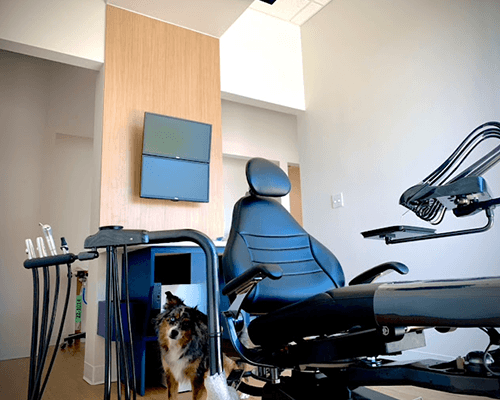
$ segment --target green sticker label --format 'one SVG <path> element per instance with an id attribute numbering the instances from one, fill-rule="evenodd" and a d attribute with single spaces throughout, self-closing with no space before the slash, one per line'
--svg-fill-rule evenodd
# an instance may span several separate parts
<path id="1" fill-rule="evenodd" d="M 76 323 L 80 323 L 81 322 L 82 310 L 82 297 L 81 295 L 77 295 L 76 298 L 76 316 L 75 321 Z"/>

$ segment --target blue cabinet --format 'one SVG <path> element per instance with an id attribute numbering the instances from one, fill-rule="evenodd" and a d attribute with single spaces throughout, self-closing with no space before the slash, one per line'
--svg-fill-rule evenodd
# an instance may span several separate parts
<path id="1" fill-rule="evenodd" d="M 144 396 L 146 383 L 156 384 L 161 370 L 157 346 L 157 339 L 152 320 L 161 311 L 162 285 L 206 284 L 206 258 L 202 249 L 196 246 L 177 246 L 146 247 L 128 252 L 128 271 L 122 270 L 122 281 L 128 273 L 134 357 L 138 394 Z M 223 300 L 219 310 L 224 310 L 228 308 L 227 300 Z M 216 248 L 220 258 L 225 248 L 220 246 Z M 104 337 L 104 327 L 99 324 L 98 331 Z M 200 304 L 200 308 L 206 308 L 206 297 L 205 304 Z M 122 291 L 126 284 L 123 280 Z M 221 279 L 219 279 L 220 285 L 222 287 Z M 125 261 L 122 266 L 125 268 Z"/>

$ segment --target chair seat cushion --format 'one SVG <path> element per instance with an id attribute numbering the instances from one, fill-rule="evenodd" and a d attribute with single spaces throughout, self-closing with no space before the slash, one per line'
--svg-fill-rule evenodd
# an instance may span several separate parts
<path id="1" fill-rule="evenodd" d="M 266 346 L 279 346 L 311 336 L 329 335 L 345 331 L 355 327 L 364 328 L 362 329 L 377 327 L 373 305 L 375 292 L 380 284 L 363 285 L 340 288 L 321 293 L 303 301 L 287 306 L 265 315 L 257 317 L 249 324 L 248 331 L 250 338 L 255 345 Z"/>

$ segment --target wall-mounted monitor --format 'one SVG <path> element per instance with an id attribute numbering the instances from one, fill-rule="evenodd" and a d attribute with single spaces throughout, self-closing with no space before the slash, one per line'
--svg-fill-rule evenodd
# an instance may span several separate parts
<path id="1" fill-rule="evenodd" d="M 211 134 L 212 125 L 203 123 L 145 112 L 144 133 L 142 157 L 141 186 L 140 196 L 146 198 L 165 199 L 177 201 L 209 202 L 209 185 Z"/>
<path id="2" fill-rule="evenodd" d="M 144 131 L 143 154 L 155 155 L 194 161 L 205 162 L 210 162 L 211 134 L 212 126 L 208 124 L 155 114 L 145 112 Z"/>

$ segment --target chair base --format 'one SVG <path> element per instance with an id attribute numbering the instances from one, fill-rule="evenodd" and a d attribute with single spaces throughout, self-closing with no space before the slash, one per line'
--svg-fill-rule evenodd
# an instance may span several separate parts
<path id="1" fill-rule="evenodd" d="M 352 391 L 342 385 L 332 385 L 331 380 L 327 379 L 315 377 L 309 377 L 305 379 L 296 376 L 283 378 L 279 384 L 273 384 L 269 383 L 264 386 L 262 396 L 262 400 L 300 400 L 323 399 L 348 400 L 397 400 L 392 397 L 382 394 L 366 388 L 359 388 Z M 326 382 L 322 383 L 322 379 Z"/>
<path id="2" fill-rule="evenodd" d="M 262 400 L 302 400 L 335 398 L 341 400 L 348 400 L 353 399 L 351 391 L 345 387 L 337 387 L 330 384 L 322 384 L 320 378 L 317 382 L 311 381 L 315 378 L 309 379 L 302 379 L 295 377 L 284 377 L 279 384 L 274 384 L 268 383 L 263 387 Z"/>
<path id="3" fill-rule="evenodd" d="M 308 400 L 315 399 L 362 400 L 366 399 L 377 400 L 392 400 L 392 398 L 367 389 L 366 386 L 404 386 L 411 385 L 451 393 L 484 396 L 495 399 L 500 399 L 500 378 L 490 373 L 464 370 L 459 368 L 456 361 L 444 362 L 437 360 L 421 360 L 417 362 L 397 362 L 386 360 L 378 360 L 377 365 L 360 362 L 343 368 L 328 368 L 297 370 L 293 370 L 291 376 L 276 376 L 274 380 L 265 379 L 267 382 L 263 388 L 244 385 L 238 390 L 266 400 Z M 500 372 L 498 367 L 493 366 L 496 374 Z"/>

